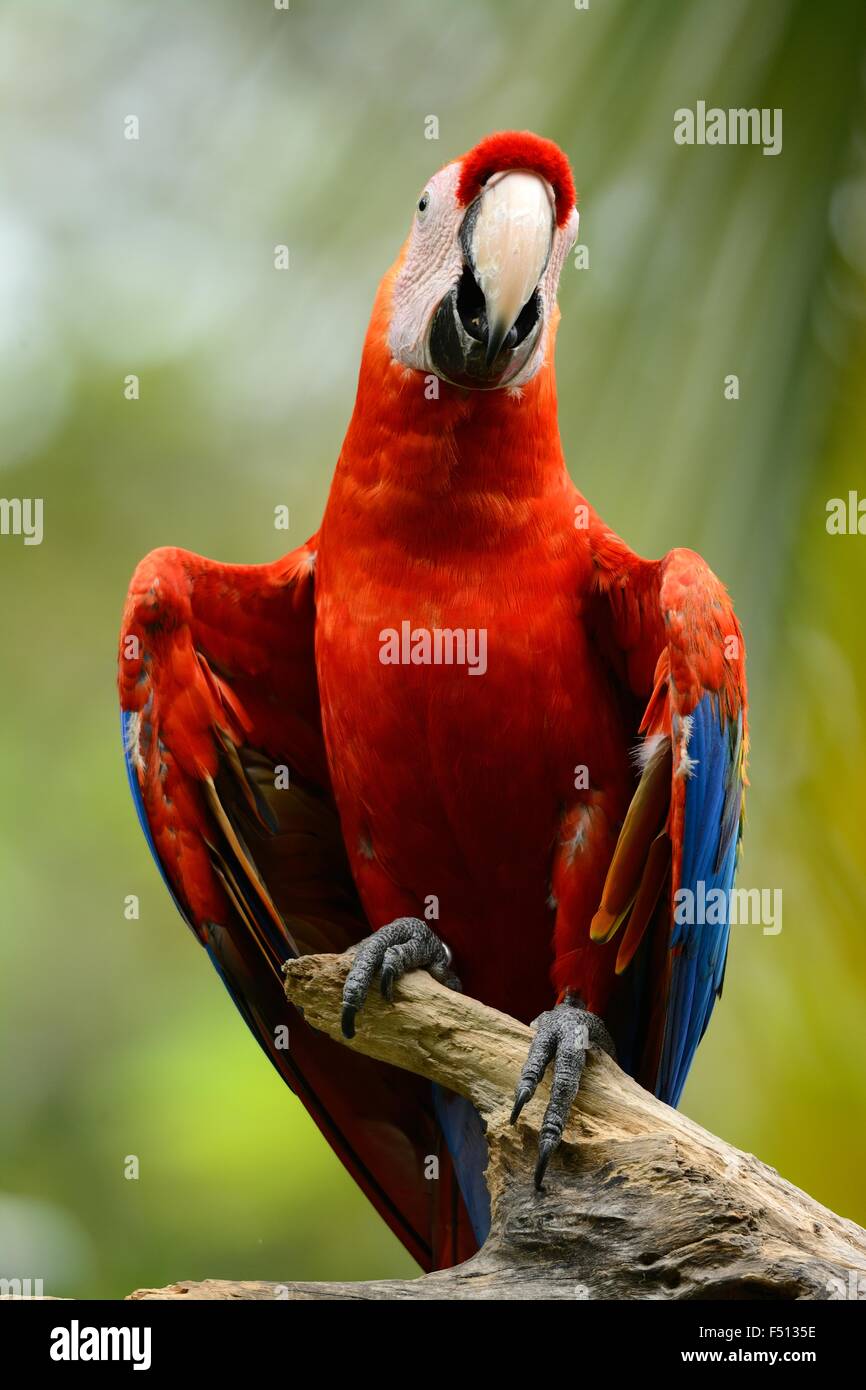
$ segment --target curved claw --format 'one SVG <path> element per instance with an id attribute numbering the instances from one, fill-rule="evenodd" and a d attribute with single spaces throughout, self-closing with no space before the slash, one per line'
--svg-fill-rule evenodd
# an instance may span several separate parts
<path id="1" fill-rule="evenodd" d="M 552 1138 L 541 1138 L 539 1144 L 538 1157 L 534 1174 L 534 1184 L 537 1192 L 543 1191 L 543 1181 L 550 1157 L 558 1146 L 559 1140 Z"/>
<path id="2" fill-rule="evenodd" d="M 341 1030 L 344 1037 L 350 1040 L 355 1036 L 355 1018 L 357 1010 L 353 1005 L 344 1004 L 341 1016 Z"/>
<path id="3" fill-rule="evenodd" d="M 380 989 L 384 1000 L 392 1002 L 394 983 L 411 969 L 424 968 L 449 988 L 460 989 L 460 982 L 450 969 L 451 956 L 447 947 L 425 922 L 417 918 L 400 918 L 378 930 L 359 944 L 344 984 L 341 1029 L 347 1039 L 354 1038 L 356 1016 L 363 1006 L 376 973 L 380 975 Z"/>
<path id="4" fill-rule="evenodd" d="M 510 1117 L 510 1124 L 515 1123 L 525 1105 L 532 1096 L 535 1088 L 529 1084 L 521 1081 L 516 1089 L 514 1105 Z"/>
<path id="5" fill-rule="evenodd" d="M 553 1060 L 553 1075 L 550 1098 L 540 1128 L 538 1157 L 534 1177 L 536 1189 L 541 1190 L 549 1160 L 558 1147 L 579 1087 L 589 1047 L 595 1046 L 615 1056 L 614 1046 L 608 1030 L 601 1019 L 567 1000 L 536 1019 L 536 1031 L 517 1085 L 511 1123 L 515 1122 L 526 1103 L 531 1099 L 549 1064 Z"/>

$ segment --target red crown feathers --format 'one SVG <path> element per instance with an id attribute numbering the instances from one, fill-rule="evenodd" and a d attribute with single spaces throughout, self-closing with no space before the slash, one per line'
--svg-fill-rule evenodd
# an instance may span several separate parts
<path id="1" fill-rule="evenodd" d="M 513 169 L 529 170 L 543 176 L 555 191 L 557 226 L 564 226 L 576 202 L 576 192 L 568 159 L 555 143 L 529 132 L 509 132 L 492 133 L 463 157 L 457 196 L 459 203 L 465 206 L 477 196 L 485 182 L 495 173 Z"/>

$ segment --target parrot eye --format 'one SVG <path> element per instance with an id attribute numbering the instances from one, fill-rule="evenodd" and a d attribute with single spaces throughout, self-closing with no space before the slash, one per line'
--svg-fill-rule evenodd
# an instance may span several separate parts
<path id="1" fill-rule="evenodd" d="M 430 197 L 429 192 L 425 191 L 420 198 L 417 206 L 419 214 L 422 215 L 426 212 L 430 202 Z"/>

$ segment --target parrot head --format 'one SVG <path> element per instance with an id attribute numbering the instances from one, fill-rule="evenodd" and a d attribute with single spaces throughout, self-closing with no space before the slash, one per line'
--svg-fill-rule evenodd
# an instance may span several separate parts
<path id="1" fill-rule="evenodd" d="M 462 158 L 447 165 L 429 180 L 418 200 L 411 231 L 398 262 L 391 303 L 388 343 L 392 358 L 403 366 L 435 375 L 458 386 L 488 390 L 522 386 L 532 378 L 545 360 L 550 342 L 559 278 L 566 256 L 576 240 L 579 220 L 573 180 L 567 158 L 555 144 L 526 131 L 492 134 Z"/>

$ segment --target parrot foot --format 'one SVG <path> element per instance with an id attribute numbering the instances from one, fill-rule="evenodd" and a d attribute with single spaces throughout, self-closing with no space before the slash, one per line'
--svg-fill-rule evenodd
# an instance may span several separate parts
<path id="1" fill-rule="evenodd" d="M 524 1106 L 532 1097 L 549 1064 L 553 1060 L 553 1075 L 550 1096 L 539 1134 L 539 1150 L 535 1173 L 535 1186 L 540 1192 L 549 1159 L 558 1147 L 577 1092 L 585 1065 L 588 1047 L 604 1050 L 616 1061 L 615 1047 L 607 1028 L 600 1018 L 584 1009 L 576 996 L 570 995 L 553 1009 L 542 1014 L 534 1021 L 535 1034 L 517 1085 L 511 1123 L 515 1123 Z"/>
<path id="2" fill-rule="evenodd" d="M 423 920 L 404 916 L 384 926 L 363 940 L 357 948 L 343 988 L 341 1028 L 344 1036 L 350 1040 L 355 1034 L 355 1016 L 362 1008 L 375 975 L 380 973 L 380 987 L 383 998 L 391 1002 L 394 983 L 412 969 L 427 969 L 435 979 L 449 988 L 461 991 L 460 981 L 451 970 L 451 951 Z"/>

